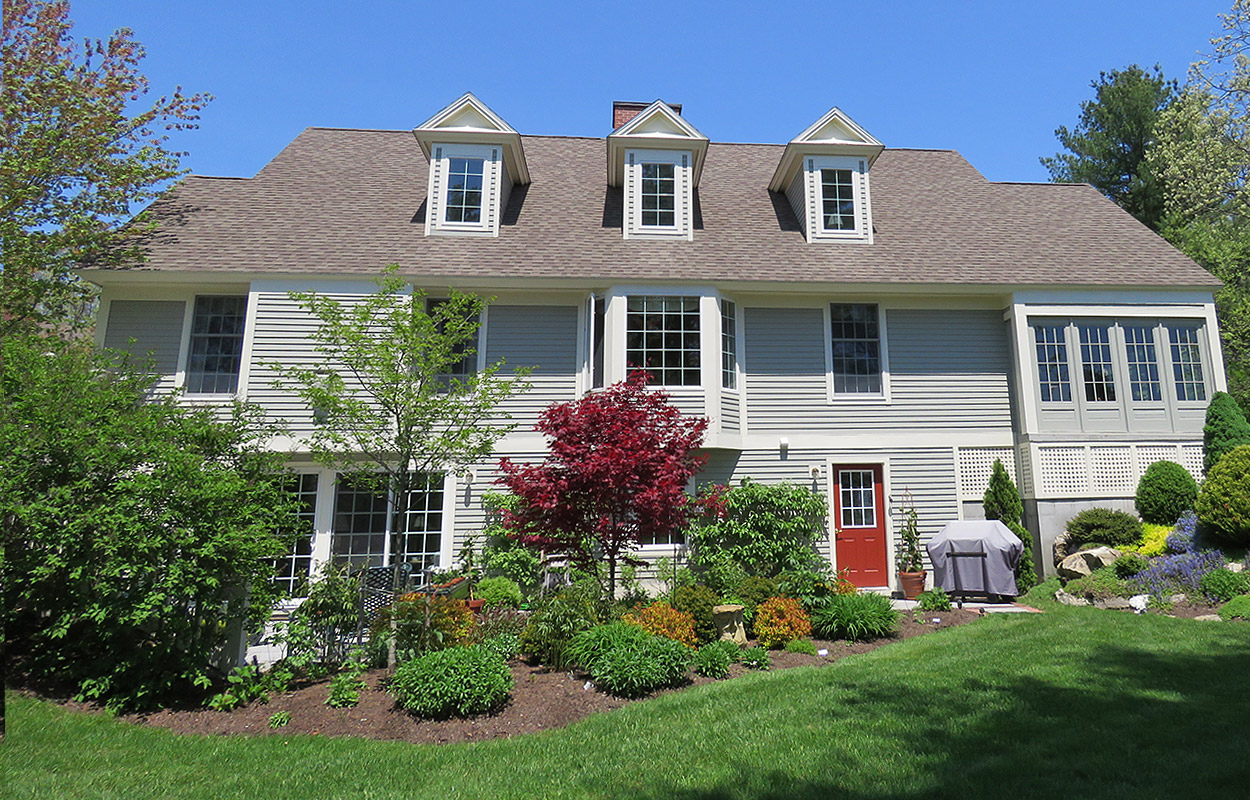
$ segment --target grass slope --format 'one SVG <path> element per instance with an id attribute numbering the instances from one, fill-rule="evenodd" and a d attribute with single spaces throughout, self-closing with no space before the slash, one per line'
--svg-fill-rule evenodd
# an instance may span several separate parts
<path id="1" fill-rule="evenodd" d="M 943 798 L 998 797 L 1167 798 L 1240 796 L 1250 782 L 1250 711 L 1244 685 L 1250 670 L 1250 625 L 1197 622 L 1078 609 L 1042 615 L 1004 615 L 908 641 L 827 667 L 758 674 L 638 704 L 545 734 L 469 745 L 436 747 L 350 739 L 182 737 L 11 695 L 8 737 L 0 757 L 10 798 L 51 798 L 475 798 L 568 797 L 727 800 L 734 798 Z"/>

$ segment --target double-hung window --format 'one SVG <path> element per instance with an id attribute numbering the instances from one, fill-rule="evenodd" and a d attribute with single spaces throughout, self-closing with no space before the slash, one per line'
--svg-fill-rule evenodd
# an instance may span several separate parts
<path id="1" fill-rule="evenodd" d="M 194 305 L 187 363 L 186 391 L 190 394 L 232 394 L 237 390 L 241 361 L 247 300 L 246 296 L 197 296 Z"/>
<path id="2" fill-rule="evenodd" d="M 675 175 L 675 165 L 671 163 L 642 163 L 641 168 L 641 184 L 639 197 L 641 208 L 641 226 L 647 227 L 671 228 L 675 226 L 675 204 L 676 198 Z"/>
<path id="3" fill-rule="evenodd" d="M 698 386 L 701 381 L 700 356 L 701 343 L 700 324 L 700 298 L 696 296 L 669 296 L 646 295 L 627 297 L 626 334 L 626 370 L 644 369 L 652 375 L 654 385 L 669 386 Z"/>
<path id="4" fill-rule="evenodd" d="M 445 209 L 445 222 L 480 223 L 482 216 L 484 158 L 448 158 L 447 191 Z"/>
<path id="5" fill-rule="evenodd" d="M 854 173 L 848 169 L 820 169 L 822 206 L 821 213 L 822 227 L 824 231 L 854 231 L 856 227 Z"/>
<path id="6" fill-rule="evenodd" d="M 878 307 L 874 304 L 857 304 L 831 303 L 832 375 L 834 395 L 881 395 L 883 391 L 882 345 Z"/>
<path id="7" fill-rule="evenodd" d="M 451 388 L 453 381 L 464 382 L 477 371 L 477 357 L 480 329 L 478 319 L 466 317 L 466 321 L 475 326 L 471 335 L 455 344 L 452 354 L 460 356 L 458 360 L 451 363 L 447 372 L 438 377 L 445 388 Z M 439 309 L 450 301 L 442 298 L 426 298 L 426 314 L 434 318 L 440 334 L 446 333 L 446 320 L 440 319 Z"/>

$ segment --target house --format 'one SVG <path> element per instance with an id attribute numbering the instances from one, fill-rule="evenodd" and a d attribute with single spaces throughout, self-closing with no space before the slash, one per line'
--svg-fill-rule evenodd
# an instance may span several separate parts
<path id="1" fill-rule="evenodd" d="M 191 177 L 151 207 L 160 227 L 141 266 L 87 272 L 102 288 L 98 343 L 153 353 L 160 390 L 181 389 L 187 403 L 218 403 L 237 396 L 258 404 L 292 432 L 272 446 L 293 452 L 305 512 L 317 532 L 290 555 L 286 579 L 295 588 L 311 567 L 332 558 L 374 564 L 389 560 L 384 498 L 355 490 L 309 460 L 300 439 L 313 429 L 313 414 L 292 392 L 276 387 L 271 362 L 309 362 L 312 321 L 287 294 L 312 289 L 345 297 L 367 293 L 381 266 L 394 262 L 413 283 L 436 294 L 451 285 L 497 297 L 482 316 L 479 360 L 533 366 L 532 390 L 509 405 L 520 424 L 497 451 L 519 460 L 543 455 L 546 442 L 531 429 L 540 409 L 622 379 L 630 365 L 645 364 L 685 411 L 708 416 L 706 481 L 795 481 L 828 493 L 835 540 L 824 543 L 830 562 L 864 587 L 896 587 L 893 554 L 901 504 L 914 503 L 925 539 L 953 519 L 976 518 L 994 459 L 1002 459 L 1026 498 L 1027 520 L 1047 569 L 1053 540 L 1071 514 L 1092 504 L 1130 509 L 1137 480 L 1149 462 L 1170 458 L 1199 473 L 1204 406 L 1224 381 L 1210 275 L 1088 186 L 989 182 L 953 150 L 889 149 L 836 107 L 784 144 L 712 143 L 675 104 L 616 103 L 607 138 L 523 136 L 470 93 L 410 131 L 308 128 L 252 178 Z M 483 526 L 482 492 L 492 489 L 498 466 L 493 460 L 433 480 L 409 516 L 403 558 L 450 567 L 463 540 Z M 649 542 L 642 556 L 671 554 L 677 542 Z"/>

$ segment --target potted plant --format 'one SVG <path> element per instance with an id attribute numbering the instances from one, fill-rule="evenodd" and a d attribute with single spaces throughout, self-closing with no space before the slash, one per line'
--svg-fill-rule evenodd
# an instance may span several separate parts
<path id="1" fill-rule="evenodd" d="M 905 492 L 903 503 L 900 508 L 901 519 L 900 538 L 900 547 L 896 557 L 896 566 L 904 598 L 910 600 L 915 600 L 924 589 L 926 574 L 923 562 L 923 554 L 920 543 L 918 528 L 918 517 L 909 493 Z"/>

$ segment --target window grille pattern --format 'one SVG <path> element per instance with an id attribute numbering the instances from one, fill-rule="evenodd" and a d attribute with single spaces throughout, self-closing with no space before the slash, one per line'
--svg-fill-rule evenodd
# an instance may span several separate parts
<path id="1" fill-rule="evenodd" d="M 871 304 L 831 304 L 833 389 L 835 394 L 878 394 L 882 392 L 882 375 L 880 337 L 877 305 Z"/>
<path id="2" fill-rule="evenodd" d="M 856 230 L 854 201 L 853 171 L 845 169 L 821 169 L 822 211 L 823 226 L 825 230 Z"/>
<path id="3" fill-rule="evenodd" d="M 1162 400 L 1162 396 L 1153 330 L 1150 326 L 1130 325 L 1123 327 L 1125 339 L 1130 391 L 1132 400 L 1142 402 L 1157 402 Z"/>
<path id="4" fill-rule="evenodd" d="M 334 560 L 349 563 L 352 570 L 387 564 L 391 551 L 386 525 L 388 506 L 386 493 L 382 488 L 340 475 L 336 492 L 333 533 L 331 539 L 331 552 Z M 408 496 L 408 508 L 402 521 L 399 558 L 412 564 L 414 572 L 427 566 L 437 566 L 440 560 L 442 523 L 444 499 L 442 474 L 413 475 L 414 487 Z"/>
<path id="5" fill-rule="evenodd" d="M 331 540 L 331 554 L 334 561 L 348 564 L 353 571 L 361 568 L 384 565 L 387 549 L 386 523 L 388 503 L 386 493 L 364 483 L 341 475 L 337 481 L 334 515 L 334 524 Z"/>
<path id="6" fill-rule="evenodd" d="M 283 588 L 289 597 L 306 597 L 311 568 L 314 530 L 314 520 L 318 486 L 318 475 L 313 472 L 290 476 L 288 489 L 296 499 L 299 534 L 290 553 L 276 560 L 274 582 Z"/>
<path id="7" fill-rule="evenodd" d="M 673 227 L 675 223 L 675 166 L 670 163 L 641 163 L 642 179 L 640 196 L 641 212 L 641 225 L 648 227 Z"/>
<path id="8" fill-rule="evenodd" d="M 722 358 L 722 388 L 736 389 L 737 382 L 736 363 L 736 305 L 731 301 L 721 299 L 720 304 L 721 322 Z"/>
<path id="9" fill-rule="evenodd" d="M 1199 328 L 1171 326 L 1169 330 L 1174 379 L 1178 401 L 1204 401 L 1206 397 L 1204 375 L 1201 354 Z"/>
<path id="10" fill-rule="evenodd" d="M 236 391 L 239 377 L 247 300 L 245 296 L 200 296 L 195 299 L 187 368 L 187 392 L 191 394 L 230 394 Z"/>
<path id="11" fill-rule="evenodd" d="M 1034 329 L 1041 398 L 1042 402 L 1071 402 L 1071 394 L 1067 351 L 1064 325 L 1037 325 Z"/>
<path id="12" fill-rule="evenodd" d="M 414 486 L 409 495 L 401 540 L 401 560 L 411 563 L 414 574 L 424 568 L 438 565 L 440 560 L 443 507 L 444 502 L 443 479 L 442 474 L 414 475 Z"/>
<path id="13" fill-rule="evenodd" d="M 453 353 L 461 356 L 459 360 L 451 364 L 448 374 L 438 376 L 445 387 L 450 387 L 452 379 L 463 381 L 476 372 L 480 328 L 475 328 L 471 336 L 457 344 L 453 349 Z M 426 314 L 434 318 L 440 306 L 450 301 L 440 298 L 426 298 Z M 441 321 L 436 321 L 436 327 L 441 335 L 446 325 Z"/>
<path id="14" fill-rule="evenodd" d="M 482 192 L 484 159 L 460 158 L 449 158 L 447 198 L 445 212 L 445 221 L 450 222 L 477 223 L 481 221 Z"/>
<path id="15" fill-rule="evenodd" d="M 1104 326 L 1080 325 L 1078 331 L 1080 344 L 1085 398 L 1087 402 L 1112 402 L 1116 400 L 1111 352 L 1109 328 Z"/>
<path id="16" fill-rule="evenodd" d="M 696 297 L 672 296 L 634 296 L 627 299 L 626 344 L 626 361 L 629 369 L 644 369 L 650 373 L 655 384 L 666 386 L 695 386 L 700 384 L 700 299 Z"/>
<path id="17" fill-rule="evenodd" d="M 876 526 L 876 510 L 873 474 L 873 470 L 839 470 L 839 491 L 841 528 L 870 528 Z"/>

